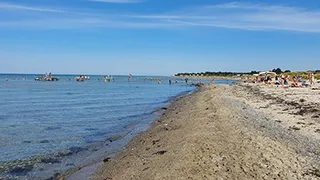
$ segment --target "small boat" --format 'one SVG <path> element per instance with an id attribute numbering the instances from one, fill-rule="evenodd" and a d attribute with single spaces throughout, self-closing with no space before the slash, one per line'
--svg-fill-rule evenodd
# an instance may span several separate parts
<path id="1" fill-rule="evenodd" d="M 57 81 L 61 78 L 55 77 L 53 77 L 51 71 L 50 73 L 46 73 L 46 74 L 35 78 L 35 81 Z"/>
<path id="2" fill-rule="evenodd" d="M 85 75 L 81 75 L 76 77 L 76 81 L 81 82 L 83 81 L 90 80 L 90 77 Z"/>
<path id="3" fill-rule="evenodd" d="M 56 77 L 52 77 L 50 78 L 43 76 L 38 76 L 40 77 L 36 77 L 35 80 L 36 81 L 59 81 L 60 78 Z"/>
<path id="4" fill-rule="evenodd" d="M 104 75 L 103 78 L 104 78 L 104 82 L 110 82 L 112 78 L 110 75 Z"/>

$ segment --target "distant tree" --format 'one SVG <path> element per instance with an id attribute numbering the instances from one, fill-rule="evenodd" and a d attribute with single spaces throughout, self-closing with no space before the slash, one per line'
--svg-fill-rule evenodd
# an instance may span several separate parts
<path id="1" fill-rule="evenodd" d="M 257 71 L 251 71 L 250 73 L 251 75 L 255 74 L 259 74 L 259 72 Z"/>
<path id="2" fill-rule="evenodd" d="M 320 73 L 320 70 L 316 70 L 315 73 Z"/>
<path id="3" fill-rule="evenodd" d="M 286 73 L 290 73 L 292 71 L 288 70 L 283 71 Z"/>
<path id="4" fill-rule="evenodd" d="M 282 72 L 283 71 L 279 68 L 275 69 L 273 69 L 272 72 L 275 72 L 277 74 L 281 74 Z"/>

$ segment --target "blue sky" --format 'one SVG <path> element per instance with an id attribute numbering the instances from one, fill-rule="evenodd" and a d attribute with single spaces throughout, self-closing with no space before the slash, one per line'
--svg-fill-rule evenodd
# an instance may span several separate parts
<path id="1" fill-rule="evenodd" d="M 268 0 L 252 1 L 191 0 L 25 0 L 0 0 L 0 73 L 42 73 L 49 71 L 56 73 L 119 74 L 138 74 L 169 75 L 178 72 L 223 71 L 239 71 L 266 70 L 278 67 L 285 69 L 298 70 L 320 69 L 320 1 L 312 0 Z"/>

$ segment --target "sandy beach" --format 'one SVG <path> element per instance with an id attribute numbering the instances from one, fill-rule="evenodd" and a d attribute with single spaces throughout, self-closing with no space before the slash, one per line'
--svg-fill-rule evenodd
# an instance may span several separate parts
<path id="1" fill-rule="evenodd" d="M 240 179 L 320 179 L 319 163 L 320 149 L 320 118 L 319 99 L 320 91 L 308 89 L 300 90 L 286 90 L 241 83 L 237 85 L 209 85 L 201 88 L 191 95 L 179 98 L 168 107 L 163 114 L 148 131 L 142 133 L 132 141 L 114 158 L 105 158 L 103 166 L 97 169 L 93 179 L 101 180 L 106 179 L 120 180 L 135 179 Z M 294 97 L 300 93 L 299 97 Z"/>

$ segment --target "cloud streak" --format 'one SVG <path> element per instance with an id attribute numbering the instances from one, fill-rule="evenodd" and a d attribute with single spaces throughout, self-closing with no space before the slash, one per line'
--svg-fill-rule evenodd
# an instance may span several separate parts
<path id="1" fill-rule="evenodd" d="M 87 0 L 90 1 L 97 2 L 112 3 L 140 3 L 144 1 L 141 0 Z"/>
<path id="2" fill-rule="evenodd" d="M 58 9 L 44 8 L 40 7 L 36 7 L 21 5 L 12 4 L 8 3 L 0 2 L 0 9 L 5 10 L 15 10 L 32 11 L 44 12 L 59 13 L 64 13 L 66 12 Z"/>
<path id="3" fill-rule="evenodd" d="M 11 9 L 29 11 L 35 11 L 42 14 L 48 24 L 52 24 L 47 28 L 67 28 L 65 27 L 82 28 L 90 27 L 95 28 L 141 28 L 145 29 L 150 28 L 222 28 L 248 30 L 263 31 L 298 31 L 305 32 L 320 33 L 320 10 L 310 10 L 302 8 L 277 5 L 268 5 L 258 4 L 240 3 L 232 2 L 234 3 L 216 4 L 196 7 L 182 8 L 173 12 L 165 12 L 157 14 L 122 14 L 114 13 L 110 14 L 102 13 L 97 13 L 94 8 L 87 14 L 81 9 L 76 10 L 74 13 L 70 14 L 71 11 L 63 11 L 56 8 L 43 8 L 0 3 L 0 9 Z M 11 27 L 22 26 L 30 23 L 29 27 L 35 27 L 43 25 L 39 19 L 34 19 L 34 21 L 30 20 L 23 22 L 23 19 L 18 22 L 6 22 L 3 20 L 0 21 L 0 27 Z M 100 0 L 111 2 L 128 2 L 131 0 Z M 52 13 L 64 14 L 55 16 Z M 59 23 L 59 19 L 63 22 L 69 23 Z"/>

